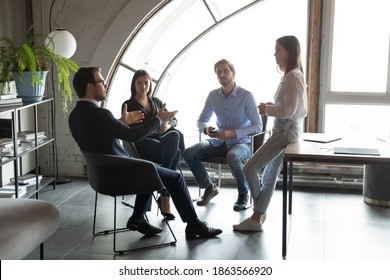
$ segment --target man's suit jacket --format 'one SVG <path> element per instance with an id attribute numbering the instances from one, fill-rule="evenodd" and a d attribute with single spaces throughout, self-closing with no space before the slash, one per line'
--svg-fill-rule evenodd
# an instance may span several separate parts
<path id="1" fill-rule="evenodd" d="M 125 156 L 129 156 L 119 141 L 119 139 L 129 141 L 137 141 L 142 139 L 160 127 L 160 120 L 156 117 L 145 123 L 136 127 L 131 127 L 122 123 L 120 120 L 116 119 L 109 110 L 99 107 L 95 103 L 83 100 L 79 100 L 71 113 L 70 113 L 68 121 L 71 132 L 81 150 L 89 152 L 101 153 Z"/>
<path id="2" fill-rule="evenodd" d="M 124 156 L 129 156 L 121 144 L 118 139 L 130 141 L 137 141 L 143 138 L 160 127 L 160 123 L 159 118 L 155 117 L 142 125 L 135 127 L 131 127 L 114 118 L 112 114 L 109 110 L 102 108 L 91 102 L 83 100 L 79 100 L 71 113 L 68 120 L 70 129 L 73 136 L 81 150 L 89 152 L 110 154 Z M 193 221 L 197 216 L 184 178 L 179 173 L 155 164 L 156 168 L 165 187 L 169 189 L 170 193 L 183 222 Z M 134 206 L 134 213 L 142 214 L 151 209 L 152 194 L 138 194 Z"/>

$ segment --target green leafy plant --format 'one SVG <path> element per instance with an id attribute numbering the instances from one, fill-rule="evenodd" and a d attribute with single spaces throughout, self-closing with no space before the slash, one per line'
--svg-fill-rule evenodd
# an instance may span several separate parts
<path id="1" fill-rule="evenodd" d="M 32 86 L 36 83 L 40 84 L 42 83 L 38 76 L 43 75 L 43 71 L 49 71 L 52 67 L 57 69 L 58 85 L 59 89 L 62 95 L 63 107 L 63 111 L 67 113 L 68 107 L 68 103 L 72 103 L 72 88 L 71 90 L 69 79 L 71 72 L 76 72 L 78 69 L 78 65 L 72 60 L 56 54 L 53 51 L 54 47 L 54 43 L 52 39 L 45 35 L 40 34 L 36 35 L 27 36 L 27 38 L 22 44 L 18 45 L 9 37 L 5 36 L 0 37 L 0 81 L 4 82 L 13 81 L 13 72 L 16 72 L 21 78 L 21 74 L 25 71 L 30 71 L 33 77 L 32 82 Z"/>

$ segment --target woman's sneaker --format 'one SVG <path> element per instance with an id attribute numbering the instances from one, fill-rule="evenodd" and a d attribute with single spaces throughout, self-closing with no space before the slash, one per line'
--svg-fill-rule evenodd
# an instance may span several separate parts
<path id="1" fill-rule="evenodd" d="M 257 232 L 262 231 L 262 225 L 264 222 L 266 218 L 266 215 L 264 214 L 263 213 L 260 219 L 260 223 L 259 223 L 255 221 L 250 217 L 244 220 L 240 223 L 235 225 L 233 225 L 233 229 L 237 231 L 253 231 Z"/>

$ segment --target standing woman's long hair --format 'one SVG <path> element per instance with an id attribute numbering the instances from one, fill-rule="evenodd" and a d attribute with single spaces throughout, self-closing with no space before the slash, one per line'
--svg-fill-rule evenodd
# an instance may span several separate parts
<path id="1" fill-rule="evenodd" d="M 147 94 L 150 97 L 152 93 L 152 85 L 151 78 L 149 74 L 146 70 L 137 70 L 134 74 L 133 79 L 132 77 L 131 88 L 131 95 L 130 99 L 135 97 L 136 93 L 136 90 L 135 83 L 138 78 L 144 76 L 149 80 L 150 84 L 149 90 Z"/>
<path id="2" fill-rule="evenodd" d="M 291 36 L 284 36 L 277 39 L 275 42 L 279 44 L 288 51 L 289 55 L 288 57 L 288 61 L 285 69 L 282 69 L 280 65 L 279 64 L 279 68 L 283 73 L 284 71 L 284 76 L 290 71 L 296 68 L 299 68 L 302 72 L 303 74 L 303 70 L 301 60 L 301 51 L 300 44 L 298 40 L 295 36 L 289 35 Z"/>

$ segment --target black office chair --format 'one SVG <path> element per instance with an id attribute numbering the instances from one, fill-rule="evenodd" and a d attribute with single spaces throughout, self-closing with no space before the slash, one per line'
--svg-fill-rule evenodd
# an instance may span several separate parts
<path id="1" fill-rule="evenodd" d="M 173 241 L 129 249 L 117 250 L 116 245 L 116 233 L 129 230 L 126 228 L 117 228 L 116 221 L 116 209 L 117 205 L 116 196 L 135 195 L 145 193 L 152 193 L 158 207 L 159 207 L 153 191 L 160 191 L 165 188 L 153 163 L 140 159 L 136 159 L 112 155 L 82 151 L 82 153 L 87 163 L 88 179 L 91 186 L 96 192 L 95 199 L 93 230 L 93 235 L 96 236 L 114 233 L 113 244 L 113 249 L 115 253 L 122 254 L 126 252 L 172 245 L 176 244 L 177 240 L 168 222 L 164 221 L 173 237 Z M 114 225 L 112 229 L 96 232 L 97 202 L 98 198 L 98 194 L 110 196 L 114 198 Z"/>
<path id="2" fill-rule="evenodd" d="M 221 185 L 222 169 L 222 165 L 226 165 L 227 164 L 226 160 L 226 156 L 210 156 L 212 157 L 207 157 L 201 160 L 204 163 L 208 164 L 207 170 L 216 172 L 218 177 L 218 187 L 222 186 Z M 264 142 L 267 129 L 266 131 L 268 116 L 262 113 L 261 118 L 263 124 L 262 131 L 259 133 L 251 136 L 251 155 L 253 155 L 257 150 L 257 149 L 261 147 Z M 202 132 L 200 132 L 199 137 L 199 141 L 203 140 L 201 138 Z M 217 165 L 217 168 L 213 168 L 212 164 Z M 201 196 L 201 190 L 199 187 L 199 196 Z M 250 158 L 246 158 L 248 159 L 244 159 L 244 162 L 245 161 Z"/>

